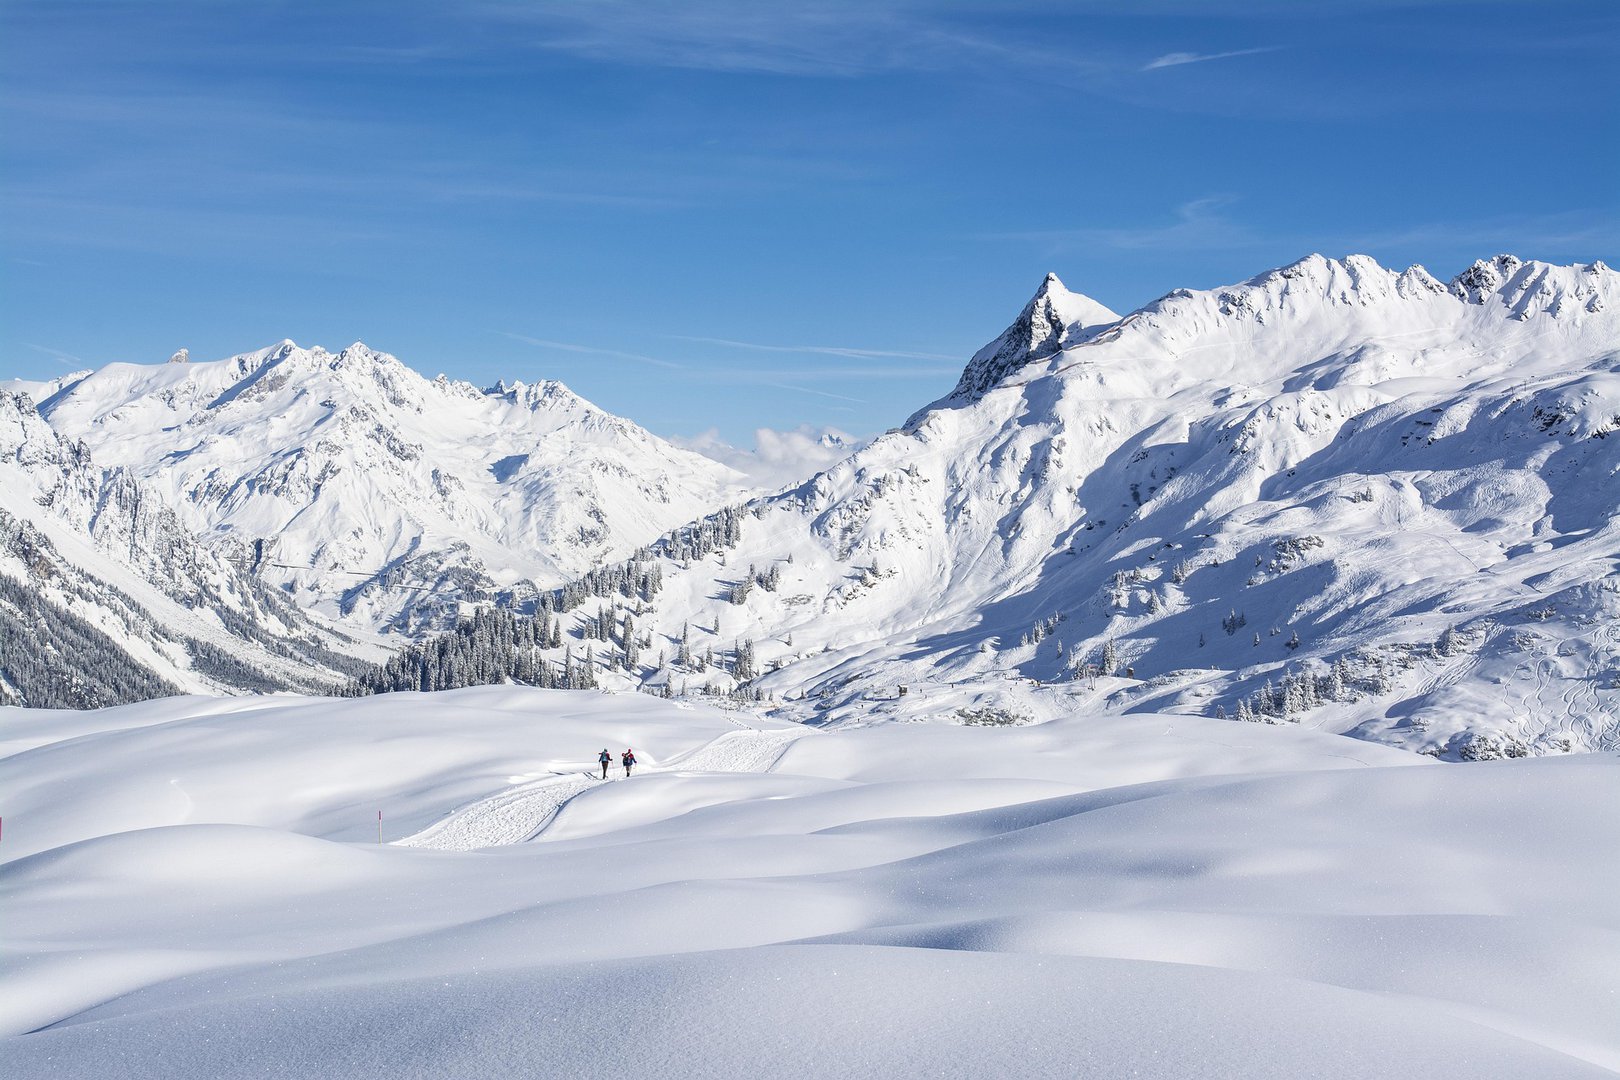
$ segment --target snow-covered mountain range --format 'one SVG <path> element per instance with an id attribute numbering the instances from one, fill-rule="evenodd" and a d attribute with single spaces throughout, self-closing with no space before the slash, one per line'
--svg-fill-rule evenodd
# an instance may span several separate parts
<path id="1" fill-rule="evenodd" d="M 300 609 L 245 568 L 247 553 L 203 545 L 184 527 L 167 501 L 123 468 L 102 469 L 84 443 L 68 443 L 44 422 L 27 396 L 0 391 L 0 703 L 87 707 L 182 691 L 209 693 L 287 689 L 331 690 L 382 650 L 378 646 L 335 632 Z"/>
<path id="2" fill-rule="evenodd" d="M 621 676 L 651 688 L 732 687 L 737 653 L 753 689 L 789 700 L 807 696 L 825 716 L 880 714 L 898 694 L 977 688 L 989 710 L 1019 682 L 1059 683 L 1097 708 L 1289 719 L 1459 758 L 1614 745 L 1620 704 L 1620 541 L 1615 528 L 1620 486 L 1620 276 L 1603 264 L 1552 266 L 1501 255 L 1443 283 L 1419 267 L 1394 272 L 1358 255 L 1340 261 L 1313 256 L 1229 288 L 1175 292 L 1121 319 L 1049 277 L 1010 328 L 973 358 L 956 390 L 842 463 L 724 523 L 735 544 L 664 544 L 656 596 L 599 578 L 598 593 L 562 617 L 564 649 L 617 661 Z M 624 665 L 623 615 L 633 617 L 635 664 Z"/>
<path id="3" fill-rule="evenodd" d="M 1615 523 L 1620 481 L 1620 275 L 1600 263 L 1558 267 L 1499 255 L 1444 283 L 1419 267 L 1395 272 L 1365 257 L 1311 257 L 1227 288 L 1176 291 L 1122 318 L 1049 276 L 1010 327 L 971 359 L 954 391 L 805 483 L 715 515 L 739 490 L 737 474 L 597 410 L 554 383 L 490 388 L 425 378 L 360 344 L 335 354 L 283 345 L 217 363 L 111 367 L 37 388 L 50 424 L 159 491 L 181 520 L 316 614 L 413 632 L 444 624 L 470 600 L 525 611 L 547 585 L 584 573 L 545 604 L 543 634 L 491 623 L 479 630 L 610 683 L 669 693 L 747 688 L 823 718 L 884 714 L 901 694 L 944 694 L 962 718 L 1018 719 L 1038 686 L 1062 688 L 1070 707 L 1291 720 L 1460 758 L 1612 746 L 1620 736 L 1620 581 Z M 463 663 L 438 643 L 376 685 L 439 686 L 509 670 L 509 661 Z"/>
<path id="4" fill-rule="evenodd" d="M 334 354 L 285 341 L 268 349 L 209 363 L 117 364 L 31 388 L 47 421 L 67 437 L 84 440 L 100 463 L 125 467 L 158 490 L 186 524 L 204 536 L 252 546 L 254 572 L 319 614 L 361 627 L 409 632 L 451 624 L 464 602 L 522 603 L 605 560 L 617 559 L 676 523 L 707 513 L 738 490 L 742 477 L 712 460 L 675 447 L 585 401 L 557 382 L 499 384 L 487 390 L 446 378 L 426 379 L 393 357 L 357 343 Z"/>

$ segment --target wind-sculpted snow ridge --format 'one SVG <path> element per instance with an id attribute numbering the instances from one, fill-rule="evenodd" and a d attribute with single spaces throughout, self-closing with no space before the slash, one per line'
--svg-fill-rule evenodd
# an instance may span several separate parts
<path id="1" fill-rule="evenodd" d="M 593 650 L 605 681 L 663 692 L 732 691 L 739 683 L 828 722 L 885 714 L 902 692 L 957 694 L 963 722 L 1018 722 L 1018 703 L 1000 704 L 1016 680 L 1077 684 L 1109 711 L 1162 710 L 1316 726 L 1458 759 L 1549 753 L 1620 745 L 1619 611 L 1620 401 L 1620 275 L 1602 264 L 1555 266 L 1503 256 L 1476 264 L 1447 285 L 1419 267 L 1394 272 L 1365 257 L 1310 257 L 1227 288 L 1176 291 L 1117 321 L 1089 326 L 1084 303 L 1049 280 L 1011 328 L 976 357 L 958 391 L 797 489 L 747 504 L 727 542 L 702 549 L 661 544 L 636 578 L 659 589 L 605 588 L 563 615 L 552 660 Z"/>
<path id="2" fill-rule="evenodd" d="M 97 707 L 188 690 L 198 692 L 334 689 L 380 651 L 315 622 L 244 569 L 246 555 L 203 546 L 159 497 L 123 469 L 102 470 L 84 443 L 66 443 L 43 421 L 27 396 L 0 392 L 0 705 Z"/>
<path id="3" fill-rule="evenodd" d="M 667 528 L 725 502 L 741 477 L 707 458 L 674 448 L 634 424 L 596 408 L 556 382 L 498 384 L 486 390 L 443 377 L 427 380 L 393 357 L 357 343 L 336 353 L 284 343 L 218 362 L 153 365 L 116 364 L 51 384 L 39 410 L 60 433 L 86 441 L 99 461 L 122 466 L 161 491 L 188 526 L 209 536 L 253 547 L 255 573 L 326 617 L 409 634 L 451 623 L 463 602 L 529 605 L 539 591 L 632 550 Z"/>
<path id="4" fill-rule="evenodd" d="M 1447 767 L 1415 754 L 1302 729 L 1160 714 L 1104 715 L 1074 702 L 1079 686 L 1026 691 L 1032 724 L 1002 728 L 902 722 L 810 732 L 747 706 L 735 712 L 648 697 L 499 687 L 349 700 L 183 698 L 91 712 L 6 711 L 0 718 L 0 789 L 7 793 L 0 898 L 6 922 L 0 977 L 0 1073 L 57 1080 L 465 1077 L 1074 1077 L 1496 1080 L 1612 1077 L 1620 1065 L 1620 858 L 1620 759 L 1604 754 Z M 479 851 L 426 850 L 393 842 L 462 807 L 587 769 L 600 747 L 636 749 L 648 772 L 590 785 L 537 838 Z M 907 694 L 896 717 L 924 721 L 952 702 Z"/>

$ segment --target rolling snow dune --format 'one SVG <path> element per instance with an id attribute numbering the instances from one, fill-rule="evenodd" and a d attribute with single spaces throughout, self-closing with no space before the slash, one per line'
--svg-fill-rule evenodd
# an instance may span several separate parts
<path id="1" fill-rule="evenodd" d="M 843 946 L 771 946 L 755 950 L 503 972 L 487 976 L 407 979 L 359 992 L 353 987 L 303 989 L 187 1010 L 166 1010 L 32 1035 L 11 1059 L 19 1068 L 69 1069 L 56 1075 L 151 1077 L 339 1076 L 388 1080 L 403 1076 L 556 1077 L 682 1076 L 695 1078 L 960 1076 L 1207 1078 L 1360 1078 L 1394 1074 L 1465 1080 L 1612 1076 L 1606 1070 L 1415 1002 L 1231 970 L 1075 957 L 1026 958 L 1001 954 Z"/>
<path id="2" fill-rule="evenodd" d="M 0 784 L 13 814 L 29 823 L 8 833 L 0 861 L 116 832 L 178 824 L 247 823 L 343 841 L 375 839 L 377 811 L 382 810 L 389 840 L 414 832 L 461 804 L 508 786 L 595 771 L 595 755 L 605 745 L 616 754 L 630 746 L 649 767 L 738 729 L 738 723 L 718 709 L 657 707 L 642 695 L 624 695 L 606 706 L 601 695 L 575 692 L 540 694 L 488 688 L 453 693 L 391 695 L 345 702 L 298 698 L 169 699 L 87 714 L 8 710 L 0 727 L 0 743 L 27 747 L 0 759 Z M 63 726 L 63 741 L 48 742 L 44 731 L 52 722 Z M 71 786 L 79 796 L 65 801 L 58 793 Z"/>
<path id="3" fill-rule="evenodd" d="M 1604 754 L 1458 765 L 1292 726 L 1236 725 L 1202 717 L 1062 711 L 1029 727 L 985 728 L 905 723 L 820 731 L 639 696 L 486 688 L 353 701 L 180 699 L 62 717 L 62 740 L 50 741 L 50 714 L 0 711 L 0 736 L 10 736 L 0 903 L 7 914 L 0 1064 L 10 1075 L 75 1077 L 400 1076 L 789 1076 L 1002 1075 L 1580 1077 L 1620 1072 L 1620 759 Z M 645 755 L 646 775 L 589 784 L 528 841 L 464 852 L 375 843 L 375 807 L 385 805 L 389 841 L 484 802 L 587 769 L 601 745 Z"/>

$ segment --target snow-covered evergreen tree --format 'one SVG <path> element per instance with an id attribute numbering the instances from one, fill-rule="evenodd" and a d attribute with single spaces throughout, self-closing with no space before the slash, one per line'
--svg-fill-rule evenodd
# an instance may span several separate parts
<path id="1" fill-rule="evenodd" d="M 1460 637 L 1453 626 L 1447 626 L 1440 637 L 1437 646 L 1439 654 L 1444 657 L 1449 657 L 1457 654 L 1462 648 Z"/>
<path id="2" fill-rule="evenodd" d="M 738 643 L 734 652 L 733 677 L 740 683 L 746 683 L 757 675 L 756 669 L 754 643 L 750 640 L 744 640 Z"/>

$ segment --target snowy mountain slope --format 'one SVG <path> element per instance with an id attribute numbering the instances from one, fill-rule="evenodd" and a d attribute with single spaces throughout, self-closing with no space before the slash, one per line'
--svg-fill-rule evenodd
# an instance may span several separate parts
<path id="1" fill-rule="evenodd" d="M 0 786 L 9 794 L 0 896 L 7 918 L 0 982 L 0 1067 L 14 1076 L 219 1078 L 255 1076 L 883 1076 L 1599 1077 L 1620 1069 L 1620 1030 L 1613 1022 L 1620 949 L 1617 760 L 1607 754 L 1443 768 L 1420 756 L 1303 730 L 1161 714 L 1067 716 L 1016 730 L 915 723 L 801 731 L 782 757 L 756 773 L 674 768 L 590 785 L 536 841 L 470 852 L 421 850 L 392 841 L 467 801 L 587 769 L 596 747 L 632 745 L 658 765 L 697 761 L 704 747 L 781 726 L 754 715 L 647 698 L 498 687 L 351 701 L 173 699 L 93 713 L 0 712 Z M 907 719 L 929 718 L 908 696 Z"/>
<path id="2" fill-rule="evenodd" d="M 1032 317 L 1063 297 L 1055 280 L 968 369 L 1002 372 L 997 385 L 981 388 L 977 377 L 857 454 L 792 491 L 748 504 L 732 544 L 697 551 L 664 544 L 657 596 L 615 594 L 639 639 L 632 681 L 687 690 L 730 687 L 732 656 L 741 647 L 756 690 L 789 699 L 809 694 L 827 716 L 882 710 L 900 686 L 995 685 L 995 679 L 1077 680 L 1094 690 L 1098 707 L 1287 718 L 1459 758 L 1612 746 L 1620 732 L 1620 641 L 1609 629 L 1620 607 L 1616 510 L 1620 503 L 1620 276 L 1600 263 L 1560 267 L 1502 257 L 1475 265 L 1447 286 L 1418 267 L 1396 273 L 1358 255 L 1340 261 L 1314 256 L 1226 289 L 1176 292 L 1105 327 Z M 623 665 L 623 641 L 603 642 L 603 597 L 564 615 L 564 643 L 577 657 L 590 647 Z"/>
<path id="3" fill-rule="evenodd" d="M 461 601 L 494 599 L 517 604 L 601 561 L 621 557 L 662 530 L 723 504 L 740 477 L 712 460 L 673 447 L 626 420 L 604 413 L 556 382 L 504 385 L 485 390 L 445 378 L 425 379 L 392 357 L 357 343 L 335 354 L 285 341 L 271 348 L 212 363 L 118 364 L 63 380 L 40 402 L 40 412 L 66 437 L 85 440 L 99 460 L 125 467 L 160 490 L 189 526 L 207 536 L 255 545 L 255 571 L 319 613 L 365 626 L 411 632 L 453 619 Z"/>
<path id="4" fill-rule="evenodd" d="M 85 444 L 64 441 L 43 421 L 28 398 L 0 390 L 0 674 L 0 699 L 8 703 L 98 706 L 186 690 L 205 692 L 332 687 L 379 649 L 319 625 L 219 551 L 206 548 L 182 526 L 172 510 L 124 469 L 100 469 Z"/>

